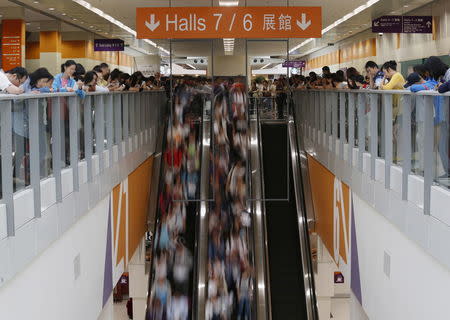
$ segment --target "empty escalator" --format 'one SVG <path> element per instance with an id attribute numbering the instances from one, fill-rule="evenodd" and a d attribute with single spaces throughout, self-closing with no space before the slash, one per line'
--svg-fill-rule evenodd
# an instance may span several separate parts
<path id="1" fill-rule="evenodd" d="M 264 181 L 266 226 L 267 234 L 267 248 L 271 303 L 271 309 L 272 319 L 308 319 L 307 308 L 307 301 L 305 293 L 304 272 L 302 265 L 302 255 L 300 243 L 298 215 L 292 168 L 288 135 L 288 125 L 283 122 L 268 122 L 261 123 L 263 173 Z"/>

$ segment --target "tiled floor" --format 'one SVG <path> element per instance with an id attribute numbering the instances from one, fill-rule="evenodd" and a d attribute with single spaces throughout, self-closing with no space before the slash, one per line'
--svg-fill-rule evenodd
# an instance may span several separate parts
<path id="1" fill-rule="evenodd" d="M 114 320 L 129 320 L 126 307 L 127 300 L 123 300 L 123 301 L 118 303 L 114 303 L 113 307 L 114 311 Z"/>

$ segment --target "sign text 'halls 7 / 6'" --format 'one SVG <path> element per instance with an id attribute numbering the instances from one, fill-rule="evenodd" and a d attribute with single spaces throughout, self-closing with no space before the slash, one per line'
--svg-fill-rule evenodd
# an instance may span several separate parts
<path id="1" fill-rule="evenodd" d="M 322 22 L 321 7 L 173 7 L 149 8 L 137 8 L 137 39 L 181 39 L 220 38 L 321 38 Z"/>

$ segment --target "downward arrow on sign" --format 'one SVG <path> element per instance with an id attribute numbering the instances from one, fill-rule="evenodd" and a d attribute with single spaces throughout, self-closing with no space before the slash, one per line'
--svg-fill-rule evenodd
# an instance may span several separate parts
<path id="1" fill-rule="evenodd" d="M 303 29 L 301 30 L 306 30 L 311 24 L 312 23 L 311 20 L 306 21 L 306 15 L 307 14 L 303 13 L 301 15 L 301 21 L 297 20 L 296 21 L 297 24 L 299 28 Z"/>
<path id="2" fill-rule="evenodd" d="M 147 22 L 146 20 L 145 24 L 149 30 L 154 31 L 159 27 L 160 23 L 160 21 L 155 22 L 155 14 L 151 14 L 150 17 L 150 22 Z"/>

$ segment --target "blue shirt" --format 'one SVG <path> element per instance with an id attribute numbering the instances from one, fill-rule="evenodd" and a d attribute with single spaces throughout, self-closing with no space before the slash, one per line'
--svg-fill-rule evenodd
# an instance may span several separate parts
<path id="1" fill-rule="evenodd" d="M 76 81 L 72 78 L 69 78 L 68 81 L 67 86 L 65 87 L 62 86 L 62 79 L 63 73 L 62 73 L 55 76 L 53 84 L 53 88 L 54 92 L 68 92 L 67 88 L 74 88 L 74 92 L 75 90 Z"/>

